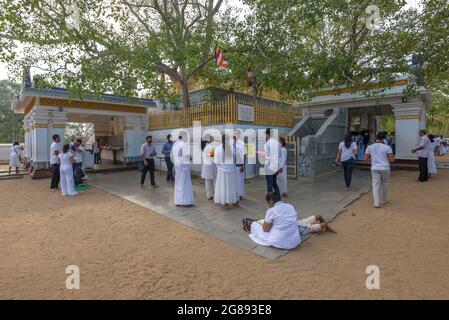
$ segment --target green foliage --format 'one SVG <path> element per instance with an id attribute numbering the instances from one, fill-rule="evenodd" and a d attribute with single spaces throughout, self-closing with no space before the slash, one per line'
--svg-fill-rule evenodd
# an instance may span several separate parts
<path id="1" fill-rule="evenodd" d="M 0 81 L 0 143 L 11 143 L 15 141 L 22 142 L 24 141 L 24 131 L 22 125 L 23 116 L 15 114 L 11 109 L 11 106 L 14 96 L 18 94 L 20 87 L 19 85 L 6 81 Z"/>

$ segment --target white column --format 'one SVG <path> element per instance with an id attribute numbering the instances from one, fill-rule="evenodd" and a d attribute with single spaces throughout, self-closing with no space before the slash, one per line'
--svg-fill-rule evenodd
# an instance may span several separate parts
<path id="1" fill-rule="evenodd" d="M 125 116 L 123 120 L 124 128 L 124 159 L 125 163 L 131 163 L 139 161 L 140 157 L 140 145 L 144 142 L 141 140 L 142 136 L 142 126 L 140 117 L 136 116 Z"/>
<path id="2" fill-rule="evenodd" d="M 64 143 L 64 140 L 66 124 L 68 118 L 67 117 L 67 112 L 55 111 L 53 111 L 49 113 L 49 128 L 50 146 L 52 142 L 52 136 L 56 134 L 60 135 L 61 141 L 61 145 L 65 144 Z"/>
<path id="3" fill-rule="evenodd" d="M 24 118 L 23 122 L 24 134 L 24 144 L 25 142 L 24 151 L 24 156 L 28 164 L 31 160 L 31 154 L 32 156 L 31 147 L 31 131 L 32 133 L 31 125 L 31 121 L 29 115 L 28 115 Z"/>
<path id="4" fill-rule="evenodd" d="M 412 103 L 392 104 L 395 120 L 396 144 L 396 159 L 411 159 L 416 160 L 417 156 L 410 151 L 416 147 L 419 135 L 419 130 L 423 129 L 425 124 L 425 105 L 421 102 L 414 102 Z"/>
<path id="5" fill-rule="evenodd" d="M 45 110 L 34 109 L 31 113 L 30 117 L 32 126 L 31 140 L 32 142 L 32 165 L 35 170 L 45 169 L 49 169 L 49 150 L 50 146 L 49 141 L 49 133 L 48 129 L 49 119 L 49 112 Z"/>

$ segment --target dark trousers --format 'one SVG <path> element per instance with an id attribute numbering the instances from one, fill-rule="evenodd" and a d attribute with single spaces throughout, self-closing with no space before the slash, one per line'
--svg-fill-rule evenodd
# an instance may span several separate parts
<path id="1" fill-rule="evenodd" d="M 174 182 L 175 180 L 173 173 L 173 168 L 174 166 L 172 161 L 171 160 L 170 156 L 166 156 L 165 159 L 166 164 L 167 168 L 167 182 Z"/>
<path id="2" fill-rule="evenodd" d="M 273 190 L 279 194 L 280 196 L 280 192 L 279 187 L 277 183 L 277 174 L 272 174 L 274 175 L 266 175 L 267 189 L 268 192 L 273 192 Z"/>
<path id="3" fill-rule="evenodd" d="M 58 164 L 54 164 L 52 165 L 51 166 L 52 171 L 51 184 L 51 189 L 57 189 L 60 181 L 60 165 Z"/>
<path id="4" fill-rule="evenodd" d="M 155 170 L 155 164 L 154 159 L 148 159 L 147 162 L 148 162 L 148 166 L 146 166 L 144 165 L 141 176 L 141 182 L 142 186 L 144 184 L 147 173 L 149 170 L 151 183 L 152 186 L 156 185 L 155 180 L 155 174 L 154 176 Z"/>
<path id="5" fill-rule="evenodd" d="M 96 164 L 100 163 L 101 159 L 101 153 L 94 153 L 94 163 Z"/>
<path id="6" fill-rule="evenodd" d="M 84 175 L 83 171 L 82 170 L 82 163 L 74 163 L 73 165 L 74 177 L 74 181 L 77 186 L 81 184 L 82 182 L 82 178 Z"/>
<path id="7" fill-rule="evenodd" d="M 420 157 L 418 158 L 419 162 L 419 181 L 424 182 L 428 180 L 428 160 L 429 159 Z"/>
<path id="8" fill-rule="evenodd" d="M 342 164 L 344 171 L 344 176 L 346 187 L 349 188 L 351 184 L 352 179 L 352 175 L 354 164 L 354 160 L 352 159 L 348 159 L 350 160 L 343 161 Z"/>

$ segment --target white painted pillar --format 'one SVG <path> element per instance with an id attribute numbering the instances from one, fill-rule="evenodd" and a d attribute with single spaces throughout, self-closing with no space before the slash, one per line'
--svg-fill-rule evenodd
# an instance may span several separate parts
<path id="1" fill-rule="evenodd" d="M 131 163 L 139 161 L 140 157 L 140 147 L 143 142 L 142 137 L 142 126 L 140 117 L 136 116 L 125 116 L 123 120 L 124 128 L 124 159 L 125 163 Z"/>
<path id="2" fill-rule="evenodd" d="M 425 128 L 425 105 L 421 102 L 414 102 L 412 103 L 392 104 L 395 120 L 396 144 L 396 159 L 411 159 L 416 160 L 417 156 L 410 151 L 416 147 L 420 130 Z"/>
<path id="3" fill-rule="evenodd" d="M 53 111 L 49 113 L 49 134 L 50 140 L 49 142 L 51 147 L 52 140 L 52 136 L 56 134 L 60 135 L 61 141 L 61 145 L 65 144 L 64 140 L 66 124 L 68 118 L 67 117 L 67 112 L 59 111 Z"/>
<path id="4" fill-rule="evenodd" d="M 48 169 L 49 167 L 49 151 L 50 147 L 49 140 L 50 139 L 48 127 L 49 123 L 49 112 L 50 111 L 46 110 L 35 109 L 31 111 L 30 120 L 31 118 L 32 130 L 31 138 L 32 144 L 32 165 L 35 170 Z"/>
<path id="5" fill-rule="evenodd" d="M 24 147 L 24 156 L 27 163 L 31 162 L 31 154 L 32 156 L 31 147 L 31 131 L 32 133 L 31 125 L 31 121 L 29 115 L 28 115 L 24 118 L 23 122 L 25 146 Z"/>

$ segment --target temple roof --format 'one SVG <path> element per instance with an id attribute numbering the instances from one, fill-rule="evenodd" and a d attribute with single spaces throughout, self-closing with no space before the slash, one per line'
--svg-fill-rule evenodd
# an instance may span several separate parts
<path id="1" fill-rule="evenodd" d="M 29 82 L 25 82 L 18 97 L 15 98 L 12 104 L 11 109 L 16 113 L 24 113 L 28 105 L 36 98 L 51 98 L 55 99 L 79 101 L 95 102 L 107 104 L 153 108 L 157 107 L 156 102 L 151 99 L 134 98 L 132 99 L 120 96 L 109 94 L 96 95 L 92 94 L 87 94 L 81 99 L 73 97 L 67 89 L 58 87 L 46 88 L 41 88 L 33 87 Z"/>

